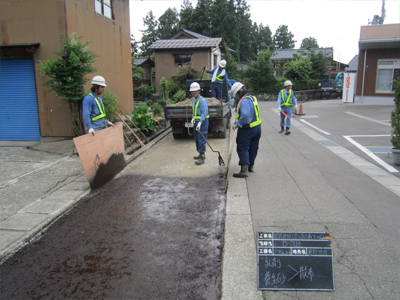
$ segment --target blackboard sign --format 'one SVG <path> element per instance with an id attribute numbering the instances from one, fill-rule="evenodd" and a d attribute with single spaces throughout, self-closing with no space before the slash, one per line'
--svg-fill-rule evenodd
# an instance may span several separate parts
<path id="1" fill-rule="evenodd" d="M 323 233 L 305 233 L 283 232 L 258 232 L 258 288 L 262 290 L 299 290 L 322 291 L 332 291 L 334 287 L 333 272 L 333 261 L 332 234 L 327 232 Z"/>

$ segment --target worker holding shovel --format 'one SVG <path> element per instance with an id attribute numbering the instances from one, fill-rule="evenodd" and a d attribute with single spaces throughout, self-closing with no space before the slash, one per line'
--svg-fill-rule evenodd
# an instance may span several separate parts
<path id="1" fill-rule="evenodd" d="M 281 129 L 278 133 L 283 133 L 285 130 L 285 117 L 286 119 L 286 130 L 285 135 L 286 135 L 290 134 L 291 120 L 292 115 L 293 111 L 293 106 L 294 104 L 297 109 L 297 100 L 293 93 L 292 88 L 293 83 L 289 80 L 286 80 L 284 86 L 285 84 L 285 88 L 278 93 L 278 98 L 277 102 L 278 106 L 278 110 L 280 111 L 280 125 Z"/>
<path id="2" fill-rule="evenodd" d="M 190 91 L 193 97 L 192 106 L 193 114 L 192 123 L 195 129 L 194 132 L 194 137 L 196 145 L 196 150 L 200 153 L 196 156 L 193 158 L 198 160 L 194 163 L 197 165 L 201 165 L 205 163 L 206 141 L 208 134 L 209 119 L 208 110 L 208 105 L 207 100 L 200 95 L 200 86 L 198 82 L 193 82 L 190 86 Z"/>
<path id="3" fill-rule="evenodd" d="M 255 159 L 257 155 L 259 146 L 259 141 L 261 137 L 261 119 L 257 98 L 249 94 L 242 83 L 237 82 L 232 85 L 231 92 L 240 99 L 237 108 L 238 111 L 235 122 L 232 127 L 234 130 L 238 129 L 236 141 L 237 145 L 237 151 L 239 158 L 239 164 L 241 168 L 240 172 L 232 174 L 235 177 L 243 178 L 248 177 L 248 172 L 254 172 L 254 167 Z"/>

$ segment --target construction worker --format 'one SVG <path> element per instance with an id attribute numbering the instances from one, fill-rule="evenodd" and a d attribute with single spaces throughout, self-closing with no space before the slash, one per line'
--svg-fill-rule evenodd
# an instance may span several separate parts
<path id="1" fill-rule="evenodd" d="M 194 133 L 194 137 L 196 145 L 196 149 L 199 154 L 193 158 L 198 160 L 194 163 L 197 165 L 201 165 L 205 163 L 206 141 L 208 134 L 209 119 L 208 110 L 208 105 L 207 100 L 200 95 L 200 86 L 198 82 L 193 82 L 190 86 L 190 91 L 193 97 L 192 104 L 193 116 L 191 121 L 195 128 Z"/>
<path id="2" fill-rule="evenodd" d="M 297 100 L 292 90 L 293 83 L 288 79 L 284 84 L 285 88 L 278 93 L 278 98 L 277 103 L 280 114 L 280 125 L 281 129 L 278 133 L 283 133 L 285 130 L 285 117 L 286 119 L 286 130 L 285 135 L 290 134 L 291 120 L 292 115 L 293 111 L 293 104 L 297 110 Z"/>
<path id="3" fill-rule="evenodd" d="M 241 168 L 240 172 L 232 174 L 235 177 L 243 178 L 248 177 L 248 172 L 254 172 L 254 164 L 258 151 L 261 134 L 261 118 L 258 103 L 256 97 L 250 95 L 248 91 L 241 82 L 237 82 L 232 85 L 231 92 L 240 99 L 237 108 L 238 112 L 236 116 L 236 120 L 232 127 L 234 131 L 238 128 L 238 131 L 236 140 L 237 146 L 237 151 L 239 158 L 239 164 Z"/>
<path id="4" fill-rule="evenodd" d="M 223 85 L 225 81 L 226 86 L 227 84 L 228 90 L 231 88 L 231 84 L 227 75 L 227 73 L 225 69 L 226 65 L 226 61 L 225 60 L 221 60 L 218 66 L 217 66 L 212 70 L 207 70 L 207 73 L 213 74 L 211 81 L 212 82 L 211 87 L 211 97 L 217 98 L 218 100 L 222 101 L 222 100 Z"/>
<path id="5" fill-rule="evenodd" d="M 100 96 L 104 93 L 106 87 L 105 80 L 102 76 L 93 76 L 92 82 L 91 93 L 90 93 L 84 97 L 82 107 L 82 114 L 85 125 L 88 132 L 94 135 L 96 131 L 106 128 L 108 126 L 114 126 L 113 123 L 107 120 L 104 109 L 104 106 Z"/>

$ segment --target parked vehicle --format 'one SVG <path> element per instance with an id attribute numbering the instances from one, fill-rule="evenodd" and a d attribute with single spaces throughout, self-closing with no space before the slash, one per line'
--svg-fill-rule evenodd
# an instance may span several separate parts
<path id="1" fill-rule="evenodd" d="M 318 81 L 318 85 L 321 90 L 321 94 L 317 94 L 316 97 L 318 98 L 322 98 L 333 99 L 340 98 L 342 97 L 343 87 L 343 77 L 344 75 L 342 71 L 341 73 L 335 74 L 323 75 L 319 77 Z"/>
<path id="2" fill-rule="evenodd" d="M 195 80 L 200 84 L 201 90 L 200 94 L 208 101 L 209 121 L 209 137 L 225 138 L 230 127 L 231 121 L 231 104 L 228 102 L 220 101 L 215 98 L 211 98 L 211 80 Z M 168 103 L 164 108 L 164 113 L 166 120 L 170 122 L 174 138 L 177 139 L 187 138 L 188 136 L 193 135 L 193 128 L 191 123 L 192 115 L 192 98 L 188 88 L 194 80 L 188 80 L 187 81 L 186 86 L 187 98 L 180 102 L 174 104 Z"/>

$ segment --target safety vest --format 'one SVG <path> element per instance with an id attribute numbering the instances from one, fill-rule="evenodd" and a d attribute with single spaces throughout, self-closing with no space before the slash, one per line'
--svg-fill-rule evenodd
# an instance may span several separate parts
<path id="1" fill-rule="evenodd" d="M 224 68 L 217 77 L 217 75 L 216 75 L 218 72 L 219 69 L 218 66 L 214 72 L 213 76 L 212 81 L 214 81 L 214 77 L 215 75 L 215 80 L 221 83 L 223 82 L 224 78 L 223 78 L 226 72 Z"/>
<path id="2" fill-rule="evenodd" d="M 202 116 L 197 116 L 197 111 L 199 103 L 202 97 L 200 95 L 200 97 L 196 103 L 197 104 L 193 103 L 193 105 L 192 110 L 193 108 L 194 117 L 192 118 L 196 119 L 200 119 L 201 117 Z M 209 118 L 209 115 L 207 115 L 206 118 Z"/>
<path id="3" fill-rule="evenodd" d="M 255 96 L 247 96 L 244 98 L 248 98 L 252 101 L 254 108 L 256 119 L 255 121 L 250 123 L 249 126 L 251 128 L 262 124 L 259 108 L 257 100 Z M 236 116 L 236 121 L 234 122 L 237 122 L 240 117 L 241 114 L 240 107 L 241 102 L 238 107 L 238 113 Z M 247 125 L 246 123 L 245 125 Z"/>
<path id="4" fill-rule="evenodd" d="M 284 90 L 281 90 L 282 102 L 281 106 L 293 106 L 293 104 L 291 103 L 289 103 L 292 93 L 292 90 L 290 90 L 289 95 L 286 101 L 285 102 L 284 94 Z"/>
<path id="5" fill-rule="evenodd" d="M 95 101 L 99 109 L 100 113 L 101 114 L 95 117 L 91 118 L 91 121 L 93 121 L 103 118 L 107 117 L 106 116 L 106 115 L 103 110 L 102 107 L 103 104 L 100 97 L 101 106 L 97 98 L 95 97 L 90 93 L 89 95 L 91 95 Z"/>

